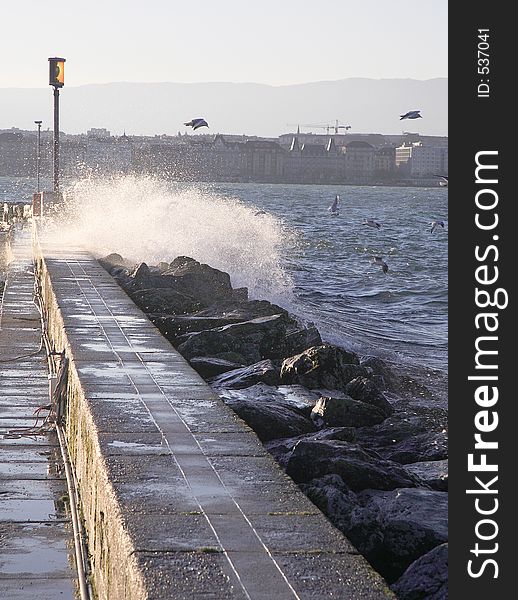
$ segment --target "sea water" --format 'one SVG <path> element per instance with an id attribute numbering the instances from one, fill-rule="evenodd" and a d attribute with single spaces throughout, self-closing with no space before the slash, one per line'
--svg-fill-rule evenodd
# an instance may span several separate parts
<path id="1" fill-rule="evenodd" d="M 66 209 L 50 229 L 64 244 L 85 245 L 99 256 L 115 251 L 135 262 L 145 261 L 152 265 L 184 254 L 230 273 L 234 287 L 247 286 L 252 297 L 275 301 L 318 326 L 325 340 L 345 346 L 361 353 L 375 354 L 396 363 L 428 367 L 445 373 L 447 366 L 447 304 L 448 188 L 297 185 L 272 184 L 172 183 L 149 177 L 123 176 L 103 179 L 88 178 L 63 183 Z M 0 178 L 0 199 L 28 201 L 34 188 L 33 180 Z M 328 210 L 336 194 L 340 194 L 340 214 L 334 217 Z M 380 255 L 389 267 L 386 275 L 373 259 Z M 380 230 L 362 224 L 368 218 L 381 223 Z M 445 228 L 439 227 L 432 233 L 430 223 L 435 220 L 445 221 Z"/>

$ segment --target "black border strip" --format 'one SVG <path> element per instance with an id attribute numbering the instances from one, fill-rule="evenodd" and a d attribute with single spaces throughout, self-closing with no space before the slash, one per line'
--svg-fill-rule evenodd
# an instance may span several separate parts
<path id="1" fill-rule="evenodd" d="M 517 399 L 513 389 L 514 350 L 511 346 L 513 339 L 514 276 L 515 234 L 511 213 L 516 200 L 510 189 L 512 153 L 510 149 L 514 124 L 511 106 L 512 71 L 507 65 L 516 54 L 509 7 L 500 2 L 483 2 L 475 0 L 466 4 L 449 2 L 449 135 L 450 139 L 449 224 L 449 348 L 450 489 L 449 597 L 453 599 L 488 600 L 513 597 L 513 557 L 513 525 L 516 521 L 512 488 L 515 480 L 513 437 L 518 437 L 514 430 L 514 415 Z M 498 471 L 469 471 L 467 458 L 471 453 L 475 464 L 482 463 L 484 453 L 488 464 L 498 467 Z M 483 442 L 498 442 L 498 448 L 475 449 L 475 433 L 480 433 Z M 489 297 L 500 306 L 485 307 L 475 304 L 476 288 L 487 291 L 478 295 L 480 305 Z M 476 225 L 476 213 L 481 224 L 491 225 L 498 213 L 498 225 L 485 231 Z M 485 266 L 478 271 L 479 279 L 494 279 L 498 267 L 498 280 L 491 284 L 476 282 L 476 269 Z M 499 167 L 494 169 L 481 168 L 476 176 L 476 153 L 480 163 Z M 477 348 L 498 354 L 479 354 L 479 369 L 475 368 Z M 476 206 L 477 192 L 480 205 L 496 203 L 495 208 L 483 210 Z M 494 313 L 495 317 L 479 317 L 477 330 L 476 317 L 484 313 Z M 488 38 L 479 37 L 479 29 L 488 29 Z M 498 400 L 493 403 L 495 395 L 494 387 L 498 388 Z M 497 376 L 498 380 L 487 380 L 488 375 Z M 468 380 L 469 376 L 483 377 L 479 380 Z M 509 299 L 508 307 L 504 308 L 506 293 Z M 478 432 L 478 427 L 494 431 Z M 489 73 L 478 68 L 489 66 Z M 484 336 L 495 338 L 482 340 Z"/>

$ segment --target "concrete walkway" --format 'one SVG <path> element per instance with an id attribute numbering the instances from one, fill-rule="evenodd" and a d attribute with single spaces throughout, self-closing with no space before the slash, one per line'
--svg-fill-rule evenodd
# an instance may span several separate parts
<path id="1" fill-rule="evenodd" d="M 56 323 L 52 326 L 58 350 L 65 349 L 70 360 L 69 393 L 73 399 L 69 408 L 71 447 L 79 482 L 90 545 L 96 590 L 100 598 L 198 599 L 243 599 L 262 600 L 325 599 L 362 600 L 394 598 L 381 578 L 282 471 L 246 424 L 230 411 L 108 275 L 86 252 L 44 244 L 42 253 L 47 301 L 54 304 Z"/>
<path id="2" fill-rule="evenodd" d="M 30 236 L 26 234 L 17 234 L 13 246 L 14 261 L 11 265 L 0 315 L 0 598 L 8 600 L 66 600 L 75 598 L 75 574 L 69 542 L 72 538 L 72 528 L 66 515 L 63 499 L 67 489 L 62 473 L 62 464 L 55 434 L 48 436 L 6 436 L 10 430 L 31 427 L 35 422 L 34 409 L 49 403 L 47 372 L 44 352 L 16 360 L 10 359 L 35 352 L 39 348 L 41 332 L 39 314 L 33 301 L 34 280 Z"/>

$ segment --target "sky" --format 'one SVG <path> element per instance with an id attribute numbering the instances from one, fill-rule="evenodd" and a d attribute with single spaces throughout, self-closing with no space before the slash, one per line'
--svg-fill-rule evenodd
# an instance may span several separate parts
<path id="1" fill-rule="evenodd" d="M 249 82 L 280 85 L 355 77 L 428 79 L 447 76 L 447 0 L 254 0 L 69 0 L 59 3 L 48 3 L 41 0 L 9 0 L 0 4 L 0 20 L 3 24 L 0 40 L 1 66 L 0 88 L 40 88 L 48 85 L 48 56 L 66 57 L 65 86 L 115 82 Z"/>

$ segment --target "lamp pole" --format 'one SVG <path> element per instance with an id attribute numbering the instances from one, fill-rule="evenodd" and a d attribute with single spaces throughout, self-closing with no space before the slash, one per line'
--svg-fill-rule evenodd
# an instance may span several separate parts
<path id="1" fill-rule="evenodd" d="M 54 57 L 48 59 L 50 72 L 49 77 L 49 85 L 54 86 L 54 129 L 53 152 L 53 187 L 55 195 L 59 195 L 59 153 L 60 149 L 59 134 L 59 89 L 64 86 L 64 64 L 67 59 Z"/>
<path id="2" fill-rule="evenodd" d="M 37 147 L 37 192 L 40 193 L 40 171 L 41 149 L 41 128 L 42 120 L 37 120 L 33 122 L 38 126 Z"/>

